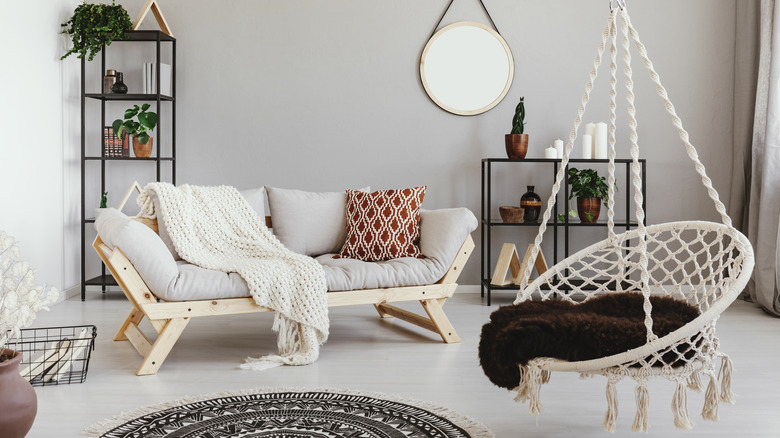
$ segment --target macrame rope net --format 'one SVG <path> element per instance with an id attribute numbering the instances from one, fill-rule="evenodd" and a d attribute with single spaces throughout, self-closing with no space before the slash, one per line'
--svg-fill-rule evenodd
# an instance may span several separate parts
<path id="1" fill-rule="evenodd" d="M 533 264 L 528 264 L 521 274 L 521 286 L 515 304 L 533 298 L 544 300 L 555 298 L 576 302 L 588 300 L 600 294 L 621 291 L 642 293 L 648 342 L 640 347 L 611 356 L 587 361 L 570 362 L 549 358 L 538 358 L 521 367 L 516 400 L 529 402 L 529 414 L 541 414 L 540 385 L 549 381 L 551 371 L 574 371 L 586 376 L 602 375 L 607 378 L 607 412 L 604 423 L 605 430 L 614 431 L 617 414 L 616 383 L 626 376 L 636 380 L 637 411 L 632 430 L 645 432 L 648 428 L 648 379 L 662 375 L 676 384 L 672 404 L 675 426 L 688 430 L 693 424 L 688 416 L 686 387 L 702 391 L 702 377 L 709 377 L 702 414 L 704 419 L 717 420 L 719 401 L 734 402 L 730 387 L 732 365 L 730 359 L 719 350 L 719 342 L 715 334 L 715 324 L 721 312 L 730 305 L 746 285 L 754 264 L 752 247 L 746 237 L 734 228 L 670 100 L 629 16 L 624 2 L 620 1 L 617 8 L 612 7 L 571 133 L 529 259 L 536 259 L 556 200 L 588 101 L 608 42 L 610 59 L 610 105 L 608 149 L 608 239 L 590 246 L 561 261 L 529 284 Z M 690 158 L 723 222 L 686 221 L 644 226 L 645 217 L 630 51 L 632 40 L 669 113 Z M 628 118 L 632 180 L 637 228 L 619 235 L 614 232 L 615 155 L 617 64 L 617 18 L 620 14 Z M 679 329 L 660 338 L 653 333 L 652 307 L 649 297 L 654 294 L 670 296 L 699 307 L 701 315 Z"/>

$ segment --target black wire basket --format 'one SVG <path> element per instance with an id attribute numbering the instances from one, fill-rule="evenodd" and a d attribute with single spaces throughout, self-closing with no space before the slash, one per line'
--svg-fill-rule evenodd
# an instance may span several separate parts
<path id="1" fill-rule="evenodd" d="M 97 332 L 96 325 L 82 325 L 80 326 L 71 326 L 22 329 L 20 335 L 7 344 L 7 348 L 20 352 L 23 356 L 19 368 L 20 374 L 34 386 L 42 386 L 75 383 L 81 383 L 86 379 L 91 353 L 94 349 Z"/>

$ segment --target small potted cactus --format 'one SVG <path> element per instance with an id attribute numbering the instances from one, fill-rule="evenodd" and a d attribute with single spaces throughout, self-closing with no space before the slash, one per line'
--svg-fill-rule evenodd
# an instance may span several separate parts
<path id="1" fill-rule="evenodd" d="M 102 192 L 102 194 L 100 202 L 99 207 L 95 209 L 95 218 L 99 217 L 101 213 L 103 213 L 107 207 L 107 197 L 108 193 L 106 192 Z"/>
<path id="2" fill-rule="evenodd" d="M 509 159 L 524 159 L 526 155 L 528 146 L 529 135 L 524 133 L 525 117 L 524 97 L 520 97 L 520 100 L 515 110 L 515 114 L 512 121 L 512 128 L 511 133 L 505 135 L 505 149 Z"/>

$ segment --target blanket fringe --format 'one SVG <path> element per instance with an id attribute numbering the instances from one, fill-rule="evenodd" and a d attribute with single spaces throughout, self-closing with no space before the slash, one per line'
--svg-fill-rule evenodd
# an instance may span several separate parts
<path id="1" fill-rule="evenodd" d="M 301 349 L 302 344 L 317 346 L 316 331 L 311 327 L 293 321 L 280 313 L 276 313 L 273 326 L 273 330 L 278 333 L 277 342 L 280 355 L 268 355 L 258 358 L 247 358 L 240 368 L 245 370 L 262 371 L 284 365 L 300 366 L 312 363 L 318 358 L 320 348 L 313 348 Z"/>

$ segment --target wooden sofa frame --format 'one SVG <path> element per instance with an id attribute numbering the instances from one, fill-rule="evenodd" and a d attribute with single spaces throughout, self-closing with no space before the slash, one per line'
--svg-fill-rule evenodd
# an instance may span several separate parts
<path id="1" fill-rule="evenodd" d="M 132 264 L 118 247 L 111 249 L 98 236 L 93 243 L 94 248 L 132 305 L 132 309 L 114 337 L 114 341 L 129 341 L 143 359 L 136 375 L 154 375 L 159 369 L 191 318 L 195 317 L 263 312 L 270 312 L 274 309 L 257 305 L 252 297 L 174 302 L 159 301 L 152 293 Z M 476 245 L 470 234 L 461 246 L 457 255 L 445 274 L 437 283 L 428 285 L 347 291 L 328 292 L 328 307 L 373 304 L 382 319 L 395 317 L 439 334 L 445 343 L 458 343 L 460 339 L 444 312 L 442 307 L 446 300 L 452 296 L 457 286 L 456 281 Z M 428 316 L 423 316 L 389 304 L 390 302 L 419 301 Z M 145 317 L 158 334 L 153 343 L 139 330 L 139 325 Z M 143 223 L 158 233 L 157 221 L 144 218 L 132 218 Z M 270 216 L 265 220 L 270 227 Z"/>

